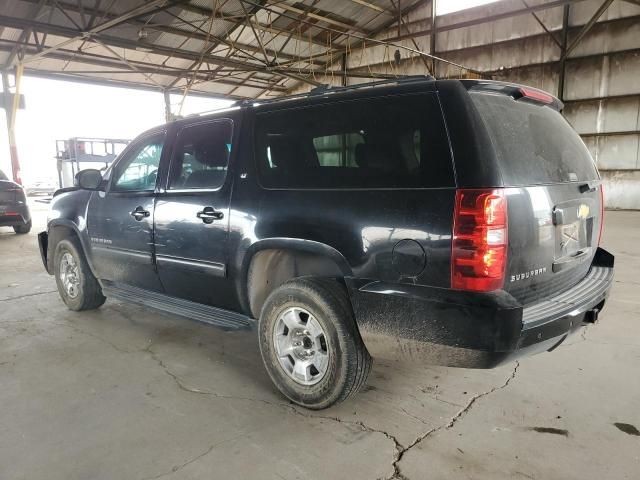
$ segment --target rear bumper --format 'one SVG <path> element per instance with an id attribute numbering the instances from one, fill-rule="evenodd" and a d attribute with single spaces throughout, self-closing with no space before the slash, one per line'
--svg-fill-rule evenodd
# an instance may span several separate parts
<path id="1" fill-rule="evenodd" d="M 572 288 L 558 295 L 524 308 L 510 295 L 503 291 L 482 294 L 461 292 L 436 288 L 378 282 L 349 281 L 348 285 L 360 333 L 372 356 L 389 359 L 409 359 L 426 363 L 473 368 L 490 368 L 525 355 L 551 350 L 564 341 L 569 334 L 588 323 L 594 323 L 607 298 L 613 281 L 613 256 L 599 247 L 588 275 Z"/>
<path id="2" fill-rule="evenodd" d="M 26 225 L 31 219 L 30 211 L 26 204 L 13 204 L 11 205 L 4 205 L 0 206 L 0 226 L 11 226 Z"/>

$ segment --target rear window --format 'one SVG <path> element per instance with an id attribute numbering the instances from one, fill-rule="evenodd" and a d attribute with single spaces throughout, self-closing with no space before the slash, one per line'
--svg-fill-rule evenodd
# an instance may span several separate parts
<path id="1" fill-rule="evenodd" d="M 511 96 L 503 95 L 471 92 L 471 96 L 483 119 L 493 142 L 502 176 L 505 185 L 525 185 L 593 180 L 598 178 L 597 170 L 588 150 L 579 136 L 571 127 L 561 114 L 549 107 L 515 100 Z"/>
<path id="2" fill-rule="evenodd" d="M 266 188 L 414 188 L 454 186 L 453 168 L 449 152 L 449 146 L 437 98 L 431 94 L 412 94 L 341 102 L 258 114 L 256 120 L 256 150 L 261 182 Z"/>

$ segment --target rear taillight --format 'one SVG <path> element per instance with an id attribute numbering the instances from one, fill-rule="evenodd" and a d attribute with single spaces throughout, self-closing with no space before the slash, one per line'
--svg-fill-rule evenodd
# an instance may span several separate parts
<path id="1" fill-rule="evenodd" d="M 456 194 L 451 264 L 451 283 L 453 289 L 476 291 L 493 291 L 503 287 L 507 260 L 507 200 L 503 189 L 457 189 Z"/>
<path id="2" fill-rule="evenodd" d="M 604 220 L 604 186 L 605 185 L 601 184 L 599 189 L 600 191 L 600 224 L 599 229 L 598 246 L 600 246 L 602 235 Z"/>

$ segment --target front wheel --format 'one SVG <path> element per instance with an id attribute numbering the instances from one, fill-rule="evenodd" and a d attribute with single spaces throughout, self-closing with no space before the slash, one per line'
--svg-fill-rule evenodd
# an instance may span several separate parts
<path id="1" fill-rule="evenodd" d="M 370 371 L 372 360 L 359 334 L 345 288 L 334 279 L 305 277 L 292 280 L 280 286 L 269 295 L 263 307 L 259 321 L 259 344 L 264 364 L 273 382 L 284 395 L 295 403 L 311 409 L 322 409 L 342 401 L 359 390 L 363 386 Z"/>
<path id="2" fill-rule="evenodd" d="M 54 273 L 57 286 L 60 296 L 69 309 L 76 311 L 95 309 L 101 306 L 107 300 L 102 294 L 101 287 L 91 271 L 86 260 L 75 239 L 64 239 L 57 243 L 54 254 Z"/>

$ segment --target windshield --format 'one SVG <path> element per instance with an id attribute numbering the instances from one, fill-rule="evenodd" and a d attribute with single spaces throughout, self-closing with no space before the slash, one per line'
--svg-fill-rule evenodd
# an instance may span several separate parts
<path id="1" fill-rule="evenodd" d="M 475 93 L 471 92 L 471 96 L 483 119 L 493 143 L 505 185 L 525 185 L 595 180 L 599 178 L 595 165 L 587 148 L 579 136 L 571 127 L 561 114 L 549 107 L 515 100 L 510 96 L 499 94 Z"/>

